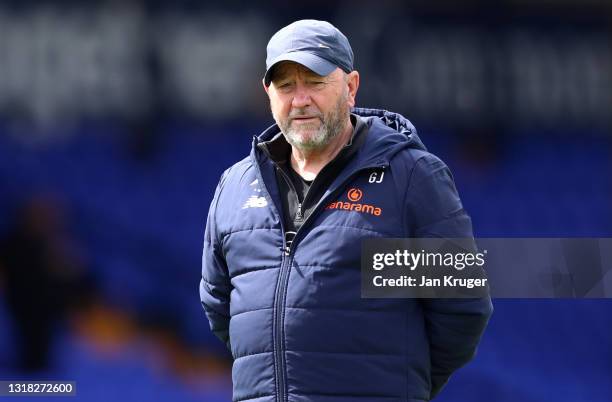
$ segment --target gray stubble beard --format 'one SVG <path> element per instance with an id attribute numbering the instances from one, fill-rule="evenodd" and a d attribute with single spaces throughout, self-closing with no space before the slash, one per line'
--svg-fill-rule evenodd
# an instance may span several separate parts
<path id="1" fill-rule="evenodd" d="M 347 95 L 340 97 L 334 110 L 325 115 L 317 133 L 304 141 L 290 126 L 289 118 L 283 122 L 276 118 L 277 123 L 288 142 L 294 147 L 303 151 L 310 152 L 325 148 L 334 138 L 340 134 L 345 127 L 349 118 L 349 109 L 346 105 Z M 308 128 L 308 125 L 304 125 L 304 128 Z"/>

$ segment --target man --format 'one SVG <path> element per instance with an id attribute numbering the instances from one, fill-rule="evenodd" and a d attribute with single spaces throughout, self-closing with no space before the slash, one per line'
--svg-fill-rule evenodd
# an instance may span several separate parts
<path id="1" fill-rule="evenodd" d="M 361 299 L 360 294 L 360 246 L 362 239 L 373 237 L 472 237 L 471 220 L 461 206 L 449 169 L 437 158 L 426 151 L 411 123 L 400 115 L 380 110 L 354 108 L 360 75 L 353 68 L 353 54 L 347 38 L 327 21 L 300 20 L 278 31 L 268 42 L 264 89 L 268 95 L 275 124 L 253 139 L 251 155 L 228 169 L 222 176 L 210 208 L 205 235 L 200 296 L 213 332 L 230 348 L 233 356 L 233 400 L 256 402 L 288 401 L 353 402 L 428 401 L 436 395 L 454 371 L 472 358 L 492 310 L 490 299 Z"/>

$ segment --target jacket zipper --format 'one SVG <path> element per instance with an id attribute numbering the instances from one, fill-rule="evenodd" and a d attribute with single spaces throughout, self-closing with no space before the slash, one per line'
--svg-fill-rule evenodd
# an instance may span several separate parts
<path id="1" fill-rule="evenodd" d="M 276 327 L 273 332 L 275 333 L 275 367 L 278 368 L 277 373 L 277 401 L 282 402 L 286 402 L 285 389 L 285 357 L 282 348 L 283 322 L 286 292 L 291 264 L 293 258 L 292 254 L 297 244 L 298 236 L 303 230 L 312 217 L 316 215 L 320 209 L 321 205 L 325 205 L 328 199 L 336 195 L 338 191 L 346 183 L 363 171 L 369 170 L 375 168 L 380 168 L 385 169 L 386 165 L 374 165 L 358 169 L 352 173 L 330 193 L 326 196 L 321 198 L 311 213 L 297 231 L 292 240 L 290 245 L 285 245 L 285 235 L 283 230 L 284 254 L 278 279 L 275 297 L 275 312 L 274 323 Z M 298 202 L 298 214 L 302 214 L 302 204 Z"/>
<path id="2" fill-rule="evenodd" d="M 280 270 L 275 293 L 273 325 L 274 343 L 274 354 L 275 382 L 278 402 L 286 402 L 285 387 L 286 387 L 285 368 L 285 359 L 283 347 L 283 323 L 286 293 L 291 263 L 293 258 L 292 254 L 297 244 L 298 235 L 303 232 L 303 229 L 311 219 L 311 218 L 317 214 L 321 206 L 330 198 L 335 195 L 342 186 L 361 172 L 372 169 L 379 168 L 385 169 L 387 165 L 380 163 L 357 169 L 353 172 L 331 192 L 326 196 L 321 198 L 294 236 L 290 245 L 286 245 L 285 231 L 282 214 L 280 217 L 280 222 L 283 241 L 283 252 Z M 258 161 L 256 159 L 258 178 L 271 200 L 270 194 L 267 188 L 260 170 Z M 302 205 L 298 200 L 298 212 L 296 216 L 303 216 Z M 293 184 L 288 181 L 297 198 L 297 193 Z M 286 179 L 286 175 L 281 169 L 282 174 Z"/>
<path id="3" fill-rule="evenodd" d="M 292 259 L 290 252 L 293 241 L 288 245 L 287 242 L 285 229 L 281 225 L 283 238 L 283 252 L 282 261 L 276 288 L 274 304 L 275 304 L 273 321 L 274 329 L 274 353 L 276 377 L 277 401 L 282 402 L 286 399 L 285 392 L 285 359 L 283 347 L 283 326 L 284 308 L 289 275 Z M 280 172 L 286 182 L 291 188 L 297 202 L 298 209 L 295 218 L 301 220 L 303 217 L 302 206 L 293 183 L 283 170 L 274 163 L 275 168 Z M 280 221 L 283 222 L 282 215 Z"/>
<path id="4" fill-rule="evenodd" d="M 310 187 L 307 191 L 303 201 L 300 201 L 298 194 L 297 196 L 297 191 L 292 181 L 288 176 L 283 169 L 279 167 L 275 162 L 274 164 L 275 168 L 280 172 L 283 177 L 285 181 L 291 188 L 292 192 L 295 196 L 297 203 L 298 209 L 296 215 L 296 219 L 301 220 L 303 219 L 303 210 L 302 212 L 303 203 L 306 199 L 310 190 Z"/>

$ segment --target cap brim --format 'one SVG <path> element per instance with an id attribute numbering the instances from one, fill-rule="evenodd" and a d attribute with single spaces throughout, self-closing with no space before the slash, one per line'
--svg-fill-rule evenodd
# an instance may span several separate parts
<path id="1" fill-rule="evenodd" d="M 265 73 L 264 80 L 266 86 L 269 86 L 272 78 L 271 76 L 275 66 L 281 62 L 286 61 L 291 61 L 300 64 L 321 76 L 327 76 L 337 68 L 336 65 L 320 57 L 308 52 L 301 51 L 297 52 L 292 52 L 281 55 L 272 61 L 270 66 Z"/>

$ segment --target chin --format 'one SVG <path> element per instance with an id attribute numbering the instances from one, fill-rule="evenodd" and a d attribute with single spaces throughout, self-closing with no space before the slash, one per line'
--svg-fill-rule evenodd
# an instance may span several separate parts
<path id="1" fill-rule="evenodd" d="M 292 129 L 289 136 L 297 142 L 300 143 L 309 142 L 315 140 L 319 135 L 319 134 L 318 130 L 303 130 L 297 131 Z"/>

